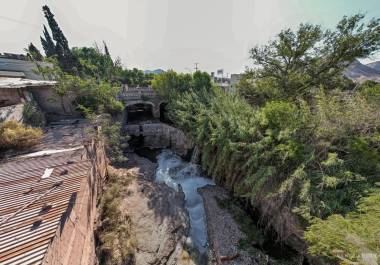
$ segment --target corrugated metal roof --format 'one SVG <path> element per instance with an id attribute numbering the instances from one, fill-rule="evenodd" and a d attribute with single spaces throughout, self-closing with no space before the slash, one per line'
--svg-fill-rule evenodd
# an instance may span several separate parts
<path id="1" fill-rule="evenodd" d="M 56 81 L 38 80 L 25 79 L 21 78 L 4 77 L 0 77 L 0 88 L 22 88 L 27 87 L 46 86 L 52 86 L 56 84 Z"/>
<path id="2" fill-rule="evenodd" d="M 44 62 L 39 62 L 29 61 L 21 59 L 17 59 L 17 57 L 12 59 L 10 58 L 2 58 L 0 55 L 0 70 L 3 71 L 15 71 L 22 72 L 25 74 L 26 78 L 36 80 L 43 80 L 43 79 L 42 75 L 35 71 L 37 68 L 37 64 L 42 67 L 48 67 L 52 68 L 53 66 L 52 64 Z"/>
<path id="3" fill-rule="evenodd" d="M 1 71 L 0 69 L 0 77 L 12 77 L 25 78 L 25 73 L 16 71 Z"/>
<path id="4" fill-rule="evenodd" d="M 79 194 L 81 181 L 88 175 L 91 169 L 91 162 L 85 158 L 85 148 L 71 150 L 34 157 L 16 157 L 0 165 L 0 264 L 40 264 L 61 222 L 65 219 L 78 198 Z M 49 177 L 41 179 L 47 167 L 54 169 Z"/>

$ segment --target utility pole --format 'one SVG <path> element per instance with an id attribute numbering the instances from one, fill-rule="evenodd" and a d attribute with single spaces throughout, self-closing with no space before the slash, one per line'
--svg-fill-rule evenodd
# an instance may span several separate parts
<path id="1" fill-rule="evenodd" d="M 195 65 L 195 71 L 198 71 L 199 68 L 198 67 L 199 63 L 196 62 Z"/>

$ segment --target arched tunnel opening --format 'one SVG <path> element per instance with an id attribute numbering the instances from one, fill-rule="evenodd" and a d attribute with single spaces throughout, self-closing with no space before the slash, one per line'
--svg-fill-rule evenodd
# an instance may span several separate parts
<path id="1" fill-rule="evenodd" d="M 150 104 L 139 103 L 127 106 L 125 111 L 126 113 L 126 121 L 129 123 L 137 123 L 152 120 L 154 119 L 153 112 L 153 106 Z"/>

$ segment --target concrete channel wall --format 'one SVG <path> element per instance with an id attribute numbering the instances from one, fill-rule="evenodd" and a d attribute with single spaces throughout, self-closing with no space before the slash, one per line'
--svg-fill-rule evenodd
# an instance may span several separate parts
<path id="1" fill-rule="evenodd" d="M 187 154 L 189 150 L 193 148 L 193 143 L 191 139 L 178 129 L 163 123 L 153 123 L 149 124 L 129 124 L 125 127 L 128 135 L 133 136 L 144 136 L 144 145 L 151 148 L 170 148 L 176 153 L 181 156 L 183 156 Z"/>

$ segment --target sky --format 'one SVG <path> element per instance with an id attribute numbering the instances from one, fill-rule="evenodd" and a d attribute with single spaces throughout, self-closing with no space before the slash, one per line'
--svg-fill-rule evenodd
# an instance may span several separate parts
<path id="1" fill-rule="evenodd" d="M 0 52 L 22 53 L 29 42 L 33 42 L 37 47 L 41 48 L 39 37 L 42 33 L 42 26 L 45 22 L 42 11 L 42 5 L 47 4 L 55 15 L 57 21 L 69 41 L 69 46 L 93 46 L 95 42 L 101 43 L 105 40 L 113 57 L 120 57 L 124 66 L 128 68 L 153 69 L 172 69 L 182 72 L 193 71 L 197 62 L 199 69 L 209 72 L 224 69 L 225 74 L 238 73 L 251 65 L 249 58 L 249 50 L 256 45 L 261 45 L 271 40 L 284 28 L 295 28 L 302 22 L 316 23 L 326 27 L 332 27 L 345 15 L 350 15 L 360 12 L 366 13 L 368 18 L 380 16 L 380 0 L 105 0 L 1 0 L 0 17 Z M 380 60 L 379 54 L 364 61 Z"/>

